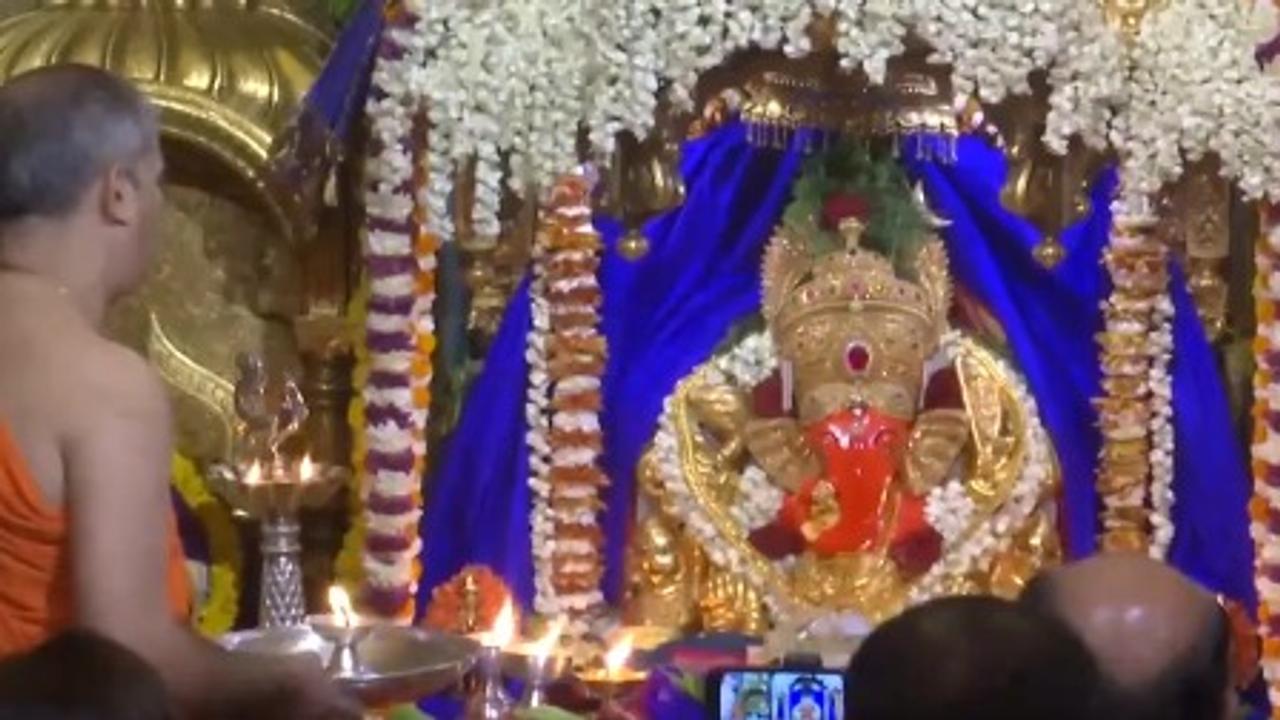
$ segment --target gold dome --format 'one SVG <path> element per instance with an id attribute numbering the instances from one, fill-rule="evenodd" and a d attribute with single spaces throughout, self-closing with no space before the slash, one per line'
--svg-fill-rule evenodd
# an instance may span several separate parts
<path id="1" fill-rule="evenodd" d="M 135 82 L 161 110 L 163 134 L 168 141 L 176 140 L 216 157 L 240 177 L 253 178 L 264 195 L 261 179 L 275 137 L 286 127 L 320 69 L 331 45 L 328 35 L 289 7 L 285 0 L 38 0 L 34 9 L 0 20 L 0 81 L 30 69 L 58 63 L 78 63 L 105 68 Z M 264 197 L 276 220 L 284 221 L 288 215 L 274 198 Z M 294 229 L 282 222 L 282 231 Z"/>
<path id="2" fill-rule="evenodd" d="M 112 335 L 146 353 L 174 391 L 180 449 L 189 456 L 204 459 L 227 456 L 235 418 L 230 397 L 235 352 L 260 351 L 281 368 L 294 364 L 288 324 L 269 321 L 292 303 L 289 289 L 298 285 L 301 268 L 295 241 L 300 235 L 302 214 L 266 181 L 273 144 L 290 123 L 332 45 L 328 34 L 282 0 L 27 0 L 21 10 L 0 11 L 0 83 L 27 70 L 52 64 L 78 63 L 107 69 L 134 82 L 159 109 L 163 148 L 169 172 L 162 244 L 146 286 L 111 316 Z"/>

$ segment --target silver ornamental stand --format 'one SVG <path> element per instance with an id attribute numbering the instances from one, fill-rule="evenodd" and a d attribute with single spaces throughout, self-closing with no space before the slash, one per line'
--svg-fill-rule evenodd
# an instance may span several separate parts
<path id="1" fill-rule="evenodd" d="M 208 470 L 210 486 L 236 511 L 259 521 L 261 530 L 261 580 L 258 624 L 263 628 L 298 626 L 305 623 L 306 611 L 302 570 L 299 513 L 301 508 L 323 505 L 345 481 L 348 471 L 339 467 L 319 468 L 306 459 L 298 462 L 283 456 L 282 445 L 301 433 L 309 412 L 295 380 L 286 376 L 276 396 L 268 393 L 268 378 L 261 357 L 246 354 L 238 357 L 239 377 L 235 386 L 235 404 L 240 423 L 237 433 L 235 460 L 230 464 L 218 464 Z"/>
<path id="2" fill-rule="evenodd" d="M 306 614 L 301 561 L 300 525 L 296 518 L 279 516 L 266 519 L 261 524 L 261 582 L 259 613 L 261 627 L 295 626 L 303 624 Z"/>

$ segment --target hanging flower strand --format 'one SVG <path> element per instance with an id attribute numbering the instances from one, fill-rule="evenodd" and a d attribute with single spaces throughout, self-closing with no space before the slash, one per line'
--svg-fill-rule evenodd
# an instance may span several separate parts
<path id="1" fill-rule="evenodd" d="M 415 123 L 420 103 L 405 80 L 425 61 L 420 15 L 392 2 L 379 47 L 367 109 L 372 149 L 367 166 L 366 216 L 364 252 L 370 292 L 365 317 L 368 373 L 363 389 L 365 457 L 362 472 L 364 550 L 363 555 L 364 601 L 376 615 L 400 621 L 411 619 L 419 568 L 421 500 L 420 482 L 425 465 L 425 436 L 430 402 L 431 354 L 434 347 L 433 322 L 435 241 L 421 232 L 423 214 L 416 201 L 425 179 L 415 161 Z"/>
<path id="2" fill-rule="evenodd" d="M 1259 628 L 1262 639 L 1262 669 L 1267 685 L 1273 720 L 1280 720 L 1280 226 L 1273 219 L 1264 237 L 1257 243 L 1254 294 L 1257 322 L 1255 353 L 1252 464 L 1255 490 L 1249 506 L 1251 536 L 1255 544 L 1255 576 L 1259 600 Z"/>
<path id="3" fill-rule="evenodd" d="M 1099 338 L 1103 396 L 1095 400 L 1103 441 L 1097 473 L 1097 485 L 1102 504 L 1100 544 L 1104 550 L 1142 551 L 1163 559 L 1174 534 L 1170 512 L 1174 502 L 1172 484 L 1173 437 L 1171 421 L 1171 386 L 1169 381 L 1172 307 L 1167 293 L 1169 281 L 1167 251 L 1154 235 L 1155 221 L 1138 195 L 1123 196 L 1113 204 L 1112 237 L 1104 259 L 1114 289 L 1103 305 L 1105 327 Z"/>
<path id="4" fill-rule="evenodd" d="M 551 420 L 550 407 L 551 384 L 547 358 L 547 345 L 551 328 L 550 313 L 546 296 L 546 258 L 549 229 L 543 226 L 537 233 L 533 249 L 530 290 L 531 323 L 526 342 L 527 383 L 525 412 L 526 416 L 530 490 L 532 499 L 530 520 L 532 553 L 534 557 L 535 612 L 550 617 L 559 615 L 560 610 L 552 578 L 551 565 L 555 551 L 556 522 L 551 510 L 550 447 Z"/>
<path id="5" fill-rule="evenodd" d="M 535 609 L 542 614 L 570 617 L 569 633 L 585 635 L 589 618 L 602 607 L 603 536 L 596 517 L 603 508 L 599 493 L 608 481 L 598 462 L 603 446 L 599 417 L 606 342 L 599 329 L 602 297 L 597 277 L 602 242 L 592 223 L 590 196 L 596 180 L 593 169 L 585 167 L 561 178 L 553 190 L 539 237 L 540 250 L 534 278 L 533 309 L 534 323 L 529 342 L 530 377 L 528 410 L 531 457 L 531 487 L 534 503 L 531 520 L 535 551 Z"/>
<path id="6" fill-rule="evenodd" d="M 430 197 L 434 230 L 447 241 L 449 216 L 442 212 L 454 171 L 475 162 L 476 196 L 471 219 L 478 236 L 496 235 L 502 184 L 518 192 L 549 185 L 561 171 L 577 162 L 579 129 L 585 130 L 598 157 L 607 157 L 620 130 L 644 136 L 655 126 L 655 109 L 665 104 L 689 111 L 700 76 L 738 52 L 758 47 L 801 58 L 814 50 L 810 31 L 816 21 L 827 18 L 841 67 L 863 70 L 873 84 L 885 82 L 889 59 L 902 52 L 907 36 L 914 35 L 934 48 L 934 61 L 951 65 L 955 92 L 993 103 L 1029 89 L 1029 76 L 1043 71 L 1050 90 L 1044 142 L 1055 152 L 1065 153 L 1073 136 L 1094 149 L 1115 149 L 1132 186 L 1148 193 L 1182 173 L 1182 161 L 1215 152 L 1249 198 L 1280 194 L 1280 144 L 1273 142 L 1273 129 L 1280 124 L 1280 87 L 1257 70 L 1251 21 L 1241 4 L 1219 0 L 1169 0 L 1147 12 L 1133 43 L 1107 21 L 1100 3 L 1069 0 L 954 2 L 819 0 L 753 0 L 749 2 L 668 2 L 661 0 L 585 0 L 575 3 L 529 0 L 516 3 L 433 2 L 407 0 L 424 21 L 419 25 L 422 62 L 397 78 L 429 109 L 433 135 Z"/>
<path id="7" fill-rule="evenodd" d="M 1148 338 L 1151 363 L 1148 383 L 1152 408 L 1150 429 L 1151 449 L 1149 461 L 1151 471 L 1150 504 L 1151 545 L 1148 553 L 1157 560 L 1165 560 L 1175 535 L 1175 526 L 1172 514 L 1176 500 L 1173 485 L 1175 469 L 1174 460 L 1173 391 L 1171 369 L 1173 358 L 1173 330 L 1174 309 L 1168 290 L 1170 279 L 1165 271 L 1164 285 L 1165 291 L 1160 296 L 1153 311 L 1153 328 Z"/>

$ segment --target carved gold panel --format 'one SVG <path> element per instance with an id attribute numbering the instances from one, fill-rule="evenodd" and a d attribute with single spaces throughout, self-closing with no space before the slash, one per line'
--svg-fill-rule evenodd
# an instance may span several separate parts
<path id="1" fill-rule="evenodd" d="M 291 365 L 295 355 L 289 325 L 265 319 L 254 311 L 264 250 L 279 240 L 267 220 L 251 210 L 204 190 L 187 186 L 169 185 L 162 229 L 163 239 L 144 289 L 118 306 L 108 320 L 111 332 L 148 356 L 174 392 L 179 449 L 190 457 L 208 459 L 229 457 L 234 419 L 231 379 L 235 376 L 234 357 L 240 351 L 260 352 L 278 365 Z"/>

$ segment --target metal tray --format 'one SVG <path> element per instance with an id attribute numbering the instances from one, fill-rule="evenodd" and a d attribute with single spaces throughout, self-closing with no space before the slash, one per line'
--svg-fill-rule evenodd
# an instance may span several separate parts
<path id="1" fill-rule="evenodd" d="M 470 639 L 401 626 L 376 625 L 357 650 L 362 664 L 359 672 L 335 676 L 334 681 L 357 697 L 369 708 L 411 702 L 445 691 L 458 684 L 474 663 L 480 646 Z M 251 630 L 224 635 L 220 640 L 222 646 L 233 652 L 275 655 L 315 654 L 322 664 L 328 662 L 333 646 L 309 627 L 300 627 Z"/>

